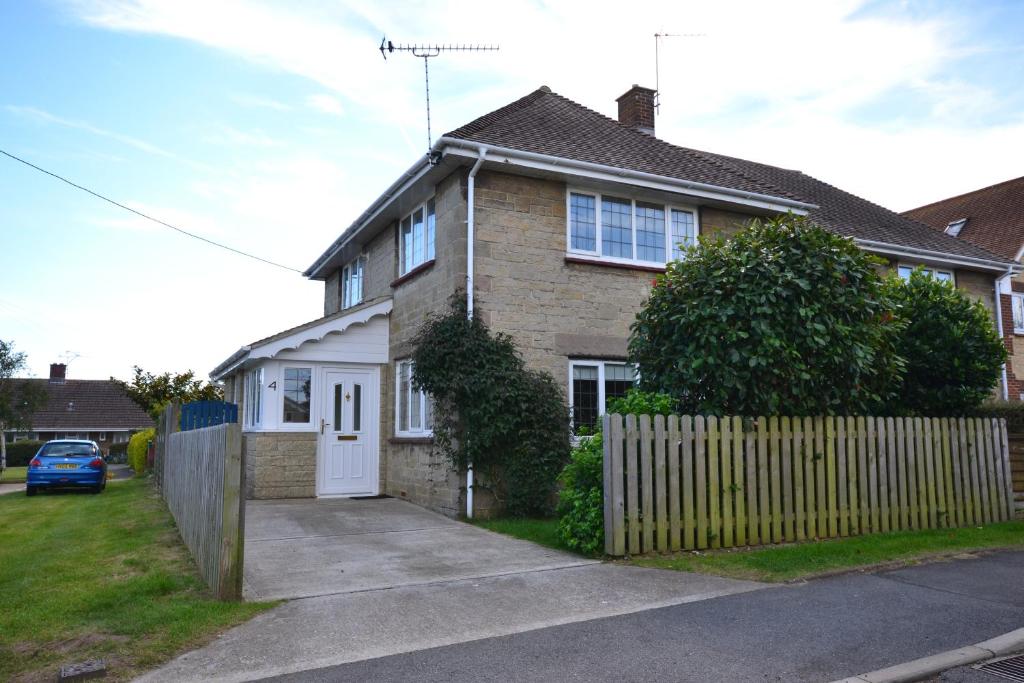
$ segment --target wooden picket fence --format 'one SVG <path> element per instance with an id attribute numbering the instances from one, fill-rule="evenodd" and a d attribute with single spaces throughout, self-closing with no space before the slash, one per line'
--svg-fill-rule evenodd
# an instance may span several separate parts
<path id="1" fill-rule="evenodd" d="M 1005 419 L 988 418 L 782 417 L 624 416 L 614 414 L 603 416 L 605 553 L 612 556 L 681 550 L 758 545 L 910 529 L 926 529 L 974 525 L 1007 520 L 1014 514 Z"/>

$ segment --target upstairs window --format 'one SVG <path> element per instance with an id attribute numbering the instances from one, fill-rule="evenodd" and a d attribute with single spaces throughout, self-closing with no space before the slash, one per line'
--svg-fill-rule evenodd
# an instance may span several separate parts
<path id="1" fill-rule="evenodd" d="M 605 261 L 630 264 L 662 266 L 667 260 L 681 258 L 685 248 L 695 244 L 698 231 L 695 209 L 591 193 L 572 191 L 568 198 L 568 252 L 582 256 L 593 257 L 595 261 Z"/>
<path id="2" fill-rule="evenodd" d="M 953 271 L 935 269 L 928 267 L 921 268 L 925 274 L 941 281 L 955 282 Z M 918 268 L 916 266 L 898 265 L 898 273 L 901 278 L 905 280 L 909 280 L 911 273 Z"/>
<path id="3" fill-rule="evenodd" d="M 1013 329 L 1015 334 L 1024 334 L 1024 294 L 1013 294 L 1011 298 L 1012 305 Z"/>
<path id="4" fill-rule="evenodd" d="M 435 259 L 436 223 L 435 201 L 432 197 L 425 204 L 421 205 L 400 221 L 399 259 L 400 269 L 400 275 L 404 275 L 418 266 Z"/>
<path id="5" fill-rule="evenodd" d="M 349 264 L 343 268 L 341 278 L 342 309 L 349 308 L 363 302 L 364 267 L 365 260 L 361 258 L 357 258 Z"/>

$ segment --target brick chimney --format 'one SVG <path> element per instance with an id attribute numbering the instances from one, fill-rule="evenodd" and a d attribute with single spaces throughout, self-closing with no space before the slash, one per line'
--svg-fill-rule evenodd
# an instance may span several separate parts
<path id="1" fill-rule="evenodd" d="M 619 122 L 636 130 L 652 136 L 655 136 L 655 113 L 654 106 L 655 90 L 634 84 L 629 90 L 617 99 L 618 107 L 618 118 Z"/>
<path id="2" fill-rule="evenodd" d="M 52 363 L 50 366 L 49 383 L 54 384 L 61 384 L 65 383 L 66 375 L 66 364 L 60 363 Z"/>

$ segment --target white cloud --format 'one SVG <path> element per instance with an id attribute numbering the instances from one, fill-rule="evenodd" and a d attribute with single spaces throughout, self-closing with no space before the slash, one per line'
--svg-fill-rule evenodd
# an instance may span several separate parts
<path id="1" fill-rule="evenodd" d="M 306 99 L 306 104 L 313 109 L 329 114 L 340 115 L 344 115 L 344 109 L 340 101 L 336 97 L 323 93 L 310 95 Z"/>
<path id="2" fill-rule="evenodd" d="M 291 106 L 275 99 L 244 93 L 234 93 L 229 98 L 240 105 L 248 107 L 268 109 L 283 112 L 292 110 Z"/>

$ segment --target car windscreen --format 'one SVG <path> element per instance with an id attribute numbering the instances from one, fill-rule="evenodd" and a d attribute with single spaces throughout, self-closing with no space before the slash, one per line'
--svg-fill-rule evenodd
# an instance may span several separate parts
<path id="1" fill-rule="evenodd" d="M 48 443 L 43 446 L 39 454 L 40 456 L 49 457 L 87 457 L 96 455 L 96 451 L 95 447 L 87 443 Z"/>

